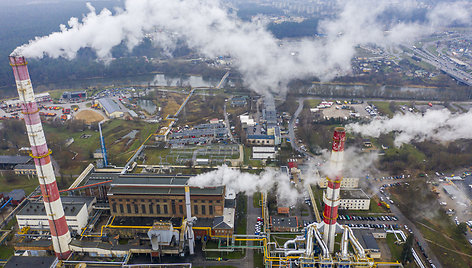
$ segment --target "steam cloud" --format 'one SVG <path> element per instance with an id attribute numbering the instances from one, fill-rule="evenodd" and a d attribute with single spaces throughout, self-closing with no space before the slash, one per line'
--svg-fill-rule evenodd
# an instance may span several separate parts
<path id="1" fill-rule="evenodd" d="M 209 57 L 224 55 L 230 55 L 250 88 L 261 94 L 271 91 L 284 94 L 286 90 L 285 86 L 291 79 L 316 76 L 325 81 L 337 75 L 350 73 L 350 61 L 355 52 L 355 45 L 373 43 L 384 47 L 415 40 L 420 35 L 429 33 L 438 27 L 454 22 L 471 22 L 471 4 L 467 2 L 459 2 L 440 4 L 429 12 L 426 24 L 410 23 L 396 23 L 387 28 L 376 20 L 392 4 L 387 1 L 362 0 L 358 1 L 338 1 L 342 11 L 334 19 L 319 22 L 319 30 L 327 37 L 318 39 L 306 38 L 296 42 L 283 42 L 273 37 L 266 29 L 263 22 L 244 22 L 239 19 L 217 0 L 191 0 L 179 1 L 157 0 L 126 0 L 124 9 L 116 9 L 114 13 L 105 8 L 99 14 L 89 2 L 87 6 L 90 11 L 80 22 L 78 18 L 70 18 L 68 26 L 60 25 L 60 31 L 43 37 L 38 37 L 15 50 L 13 54 L 39 58 L 43 56 L 73 58 L 81 48 L 89 47 L 95 51 L 98 58 L 106 61 L 111 58 L 111 49 L 123 42 L 131 50 L 147 36 L 151 36 L 156 45 L 170 51 L 175 47 L 176 40 L 185 40 L 188 46 Z M 409 10 L 417 4 L 413 1 L 402 1 L 395 6 Z"/>
<path id="2" fill-rule="evenodd" d="M 273 169 L 266 169 L 261 175 L 257 175 L 241 172 L 238 170 L 230 168 L 224 165 L 213 171 L 190 178 L 187 184 L 194 186 L 203 187 L 224 185 L 228 188 L 236 192 L 236 193 L 243 192 L 249 195 L 259 191 L 269 191 L 276 185 L 278 185 L 277 190 L 277 195 L 281 203 L 288 204 L 295 204 L 299 195 L 298 191 L 294 188 L 290 186 L 290 181 L 286 174 L 284 174 Z"/>
<path id="3" fill-rule="evenodd" d="M 365 136 L 378 137 L 382 134 L 393 132 L 397 133 L 394 143 L 396 147 L 411 141 L 437 140 L 435 141 L 453 141 L 459 139 L 471 139 L 472 137 L 472 111 L 460 114 L 453 114 L 447 109 L 441 110 L 428 110 L 424 115 L 408 113 L 404 115 L 402 114 L 397 114 L 390 119 L 386 118 L 376 119 L 367 124 L 354 123 L 349 125 L 345 128 L 349 131 L 355 132 Z"/>
<path id="4" fill-rule="evenodd" d="M 224 185 L 229 189 L 237 193 L 242 192 L 251 195 L 256 192 L 270 191 L 276 185 L 276 192 L 279 203 L 285 205 L 292 205 L 296 204 L 297 200 L 305 196 L 305 189 L 318 182 L 321 176 L 331 176 L 332 172 L 328 161 L 330 154 L 326 149 L 317 159 L 313 159 L 308 164 L 308 168 L 302 172 L 303 181 L 301 187 L 298 187 L 300 191 L 292 185 L 286 174 L 274 169 L 267 169 L 259 175 L 242 172 L 224 165 L 213 171 L 190 178 L 188 184 L 192 186 L 205 187 Z M 373 163 L 377 158 L 377 154 L 364 154 L 360 155 L 355 149 L 350 148 L 345 151 L 345 155 L 344 172 L 345 176 L 362 177 L 372 171 Z"/>

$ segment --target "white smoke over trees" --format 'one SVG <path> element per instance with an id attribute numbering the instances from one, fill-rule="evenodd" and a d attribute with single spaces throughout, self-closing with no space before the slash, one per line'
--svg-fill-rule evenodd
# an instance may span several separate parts
<path id="1" fill-rule="evenodd" d="M 472 139 L 472 110 L 466 113 L 454 114 L 445 108 L 441 110 L 429 110 L 423 114 L 417 114 L 411 113 L 394 115 L 391 119 L 387 118 L 375 119 L 368 124 L 354 123 L 346 126 L 347 131 L 358 133 L 364 136 L 378 137 L 382 134 L 393 132 L 395 133 L 394 145 L 397 146 L 414 141 L 434 140 L 443 142 L 461 139 Z"/>
<path id="2" fill-rule="evenodd" d="M 441 5 L 431 10 L 424 24 L 395 22 L 388 30 L 376 19 L 391 5 L 390 1 L 363 0 L 359 1 L 339 1 L 341 12 L 333 19 L 319 22 L 319 30 L 327 37 L 318 39 L 306 38 L 296 42 L 282 42 L 273 37 L 266 29 L 263 23 L 244 22 L 217 0 L 187 0 L 183 1 L 157 0 L 126 0 L 124 9 L 117 9 L 114 13 L 107 9 L 97 12 L 91 4 L 86 4 L 90 11 L 81 19 L 71 18 L 66 26 L 61 24 L 60 31 L 43 37 L 38 37 L 12 52 L 28 57 L 40 58 L 46 55 L 53 58 L 62 57 L 70 59 L 74 58 L 80 49 L 88 47 L 95 51 L 98 58 L 106 61 L 111 58 L 111 49 L 123 43 L 131 50 L 138 45 L 147 36 L 152 36 L 157 45 L 172 50 L 177 39 L 184 40 L 189 47 L 208 57 L 230 55 L 250 88 L 262 94 L 270 91 L 281 93 L 286 91 L 285 85 L 292 79 L 313 76 L 326 80 L 351 72 L 350 60 L 354 55 L 356 45 L 374 43 L 384 47 L 411 41 L 420 36 L 431 32 L 437 27 L 453 22 L 471 22 L 471 6 L 469 2 L 454 2 L 452 8 L 448 5 Z M 406 9 L 416 5 L 414 0 L 395 4 Z"/>
<path id="3" fill-rule="evenodd" d="M 332 172 L 329 160 L 330 152 L 326 150 L 319 157 L 308 162 L 308 168 L 302 172 L 302 182 L 295 182 L 300 184 L 298 188 L 290 182 L 290 178 L 285 174 L 275 169 L 268 168 L 259 175 L 242 172 L 238 170 L 224 165 L 213 171 L 189 178 L 188 184 L 192 186 L 205 187 L 220 186 L 224 185 L 229 189 L 237 193 L 242 192 L 251 195 L 257 192 L 268 192 L 276 186 L 276 194 L 279 203 L 285 205 L 292 205 L 296 204 L 297 200 L 304 197 L 307 188 L 318 183 L 320 176 L 331 176 Z M 344 177 L 364 177 L 375 169 L 373 164 L 377 159 L 377 154 L 360 154 L 355 148 L 350 148 L 345 151 L 345 158 L 343 172 Z"/>
<path id="4" fill-rule="evenodd" d="M 215 170 L 193 177 L 189 179 L 188 184 L 192 186 L 204 187 L 219 186 L 225 185 L 229 189 L 237 193 L 242 192 L 251 195 L 256 192 L 262 191 L 260 192 L 270 191 L 275 186 L 277 186 L 277 195 L 279 199 L 279 202 L 286 204 L 295 204 L 299 196 L 299 192 L 295 188 L 291 187 L 289 178 L 287 175 L 273 169 L 267 169 L 259 175 L 242 172 L 224 165 Z"/>

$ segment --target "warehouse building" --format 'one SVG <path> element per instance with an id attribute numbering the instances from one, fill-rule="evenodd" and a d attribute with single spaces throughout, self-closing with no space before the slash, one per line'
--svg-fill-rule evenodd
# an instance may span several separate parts
<path id="1" fill-rule="evenodd" d="M 117 118 L 122 117 L 124 116 L 124 112 L 122 111 L 120 107 L 113 99 L 109 98 L 102 98 L 98 100 L 98 104 L 99 106 L 105 113 L 109 118 Z"/>
<path id="2" fill-rule="evenodd" d="M 108 191 L 108 198 L 112 215 L 120 217 L 152 217 L 181 218 L 186 216 L 185 199 L 185 188 L 190 176 L 182 176 L 136 175 L 121 175 L 113 180 Z M 223 215 L 225 188 L 222 186 L 201 188 L 197 187 L 190 187 L 190 192 L 192 215 L 198 218 L 212 218 Z"/>
<path id="3" fill-rule="evenodd" d="M 353 230 L 354 236 L 356 237 L 368 255 L 372 258 L 376 259 L 381 258 L 381 252 L 377 242 L 375 238 L 377 237 L 380 238 L 386 238 L 386 232 L 385 235 L 383 235 L 379 236 L 378 231 L 376 230 L 354 229 Z"/>
<path id="4" fill-rule="evenodd" d="M 49 256 L 12 256 L 3 267 L 6 268 L 30 267 L 41 268 L 53 268 L 58 267 L 59 261 L 57 257 Z"/>
<path id="5" fill-rule="evenodd" d="M 29 156 L 9 155 L 0 155 L 0 169 L 7 170 L 12 170 L 18 165 L 22 165 L 26 164 L 30 162 L 32 158 Z"/>
<path id="6" fill-rule="evenodd" d="M 87 92 L 85 91 L 77 91 L 69 92 L 67 91 L 63 93 L 62 98 L 62 99 L 73 100 L 86 99 L 87 97 Z"/>

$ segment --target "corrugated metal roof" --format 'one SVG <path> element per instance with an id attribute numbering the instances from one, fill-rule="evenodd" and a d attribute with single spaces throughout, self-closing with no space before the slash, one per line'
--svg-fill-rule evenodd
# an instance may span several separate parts
<path id="1" fill-rule="evenodd" d="M 36 168 L 34 164 L 20 164 L 15 166 L 15 170 L 35 170 Z"/>
<path id="2" fill-rule="evenodd" d="M 119 105 L 113 100 L 110 98 L 102 98 L 98 100 L 100 104 L 107 112 L 109 114 L 119 111 L 121 111 L 121 109 Z"/>
<path id="3" fill-rule="evenodd" d="M 154 194 L 177 195 L 184 195 L 185 191 L 184 187 L 187 185 L 188 179 L 192 176 L 173 176 L 151 175 L 146 174 L 140 175 L 136 174 L 134 175 L 123 175 L 114 179 L 111 185 L 110 194 Z M 224 193 L 224 188 L 222 185 L 217 187 L 205 187 L 207 188 L 190 187 L 190 193 L 193 195 L 220 195 Z"/>
<path id="4" fill-rule="evenodd" d="M 25 164 L 31 160 L 32 158 L 29 156 L 8 155 L 7 155 L 0 155 L 0 164 Z"/>

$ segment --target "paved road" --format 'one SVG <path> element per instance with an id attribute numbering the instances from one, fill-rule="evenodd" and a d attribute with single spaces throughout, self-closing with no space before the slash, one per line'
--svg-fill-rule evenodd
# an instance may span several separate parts
<path id="1" fill-rule="evenodd" d="M 304 151 L 300 149 L 296 143 L 295 128 L 294 130 L 296 120 L 301 112 L 303 108 L 304 100 L 304 98 L 300 98 L 298 101 L 299 105 L 296 111 L 289 121 L 289 133 L 290 143 L 293 149 L 304 155 L 305 153 Z"/>
<path id="2" fill-rule="evenodd" d="M 231 130 L 230 121 L 229 123 L 228 113 L 226 111 L 227 102 L 225 102 L 224 107 L 224 118 L 226 126 L 228 130 L 230 139 L 232 143 L 236 143 L 232 134 Z M 230 100 L 230 98 L 228 98 L 228 103 Z"/>
<path id="3" fill-rule="evenodd" d="M 438 268 L 442 267 L 436 256 L 434 255 L 427 242 L 415 224 L 406 217 L 395 204 L 390 204 L 390 209 L 393 214 L 398 218 L 397 224 L 402 225 L 407 225 L 412 231 L 415 237 L 423 247 L 428 256 L 432 261 L 434 265 Z M 399 182 L 409 181 L 409 179 L 402 179 L 400 180 L 389 180 L 375 181 L 371 181 L 373 187 L 379 189 L 383 184 L 387 184 Z M 383 196 L 382 195 L 379 190 L 379 196 Z M 418 255 L 423 255 L 419 252 L 417 252 Z"/>
<path id="4" fill-rule="evenodd" d="M 448 74 L 457 80 L 469 86 L 472 86 L 472 75 L 456 67 L 456 65 L 448 58 L 444 56 L 438 57 L 425 50 L 419 49 L 414 47 L 413 50 L 417 56 L 419 56 L 425 61 Z"/>

